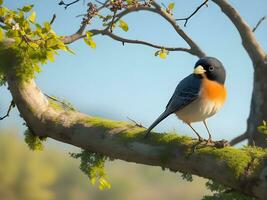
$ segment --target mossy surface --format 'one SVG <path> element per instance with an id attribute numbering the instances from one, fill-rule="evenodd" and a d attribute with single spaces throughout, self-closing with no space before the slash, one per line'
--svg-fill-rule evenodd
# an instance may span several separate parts
<path id="1" fill-rule="evenodd" d="M 162 158 L 163 162 L 166 163 L 168 159 L 166 156 L 170 156 L 169 152 L 174 148 L 179 148 L 184 150 L 185 154 L 192 151 L 193 146 L 197 141 L 187 136 L 183 136 L 172 133 L 152 133 L 150 139 L 144 139 L 144 136 L 146 129 L 137 126 L 126 122 L 120 122 L 109 120 L 104 119 L 96 117 L 88 117 L 82 121 L 91 125 L 102 127 L 108 131 L 116 129 L 118 130 L 117 136 L 118 136 L 125 142 L 129 142 L 129 143 L 137 141 L 140 142 L 153 145 L 161 145 L 166 147 L 166 151 Z M 241 175 L 243 175 L 249 164 L 249 163 L 253 162 L 253 169 L 250 169 L 252 173 L 257 168 L 261 165 L 263 159 L 267 157 L 267 151 L 261 148 L 247 147 L 239 149 L 232 147 L 219 148 L 208 146 L 203 145 L 192 154 L 194 154 L 214 156 L 215 159 L 221 160 L 226 163 L 226 164 L 233 173 L 236 179 Z"/>
<path id="2" fill-rule="evenodd" d="M 212 147 L 206 147 L 198 150 L 197 153 L 200 154 L 212 155 L 219 159 L 224 161 L 227 165 L 234 173 L 235 176 L 238 177 L 243 173 L 251 159 L 250 155 L 245 151 L 240 149 L 237 149 L 233 147 L 218 148 Z"/>

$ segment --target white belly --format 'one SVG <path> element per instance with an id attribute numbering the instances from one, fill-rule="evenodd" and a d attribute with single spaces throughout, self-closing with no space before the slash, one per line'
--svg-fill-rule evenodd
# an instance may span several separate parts
<path id="1" fill-rule="evenodd" d="M 218 112 L 222 105 L 221 103 L 213 101 L 209 101 L 205 99 L 201 98 L 198 99 L 186 106 L 180 110 L 176 112 L 177 117 L 183 121 L 187 123 L 202 121 Z"/>

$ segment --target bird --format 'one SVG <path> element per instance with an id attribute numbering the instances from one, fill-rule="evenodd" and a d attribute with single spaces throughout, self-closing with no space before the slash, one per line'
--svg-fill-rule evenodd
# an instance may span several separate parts
<path id="1" fill-rule="evenodd" d="M 192 127 L 191 123 L 198 122 L 203 122 L 208 133 L 209 137 L 207 141 L 211 142 L 212 138 L 211 134 L 208 128 L 206 119 L 212 116 L 218 112 L 223 105 L 226 99 L 227 95 L 227 91 L 225 85 L 226 76 L 226 72 L 224 67 L 221 61 L 214 57 L 205 56 L 200 58 L 195 64 L 194 68 L 193 73 L 184 78 L 177 86 L 172 96 L 167 105 L 165 110 L 152 124 L 146 131 L 145 138 L 148 138 L 151 134 L 151 130 L 163 120 L 167 117 L 172 114 L 176 114 L 176 116 L 190 127 L 197 136 L 199 141 L 205 141 L 196 130 Z"/>

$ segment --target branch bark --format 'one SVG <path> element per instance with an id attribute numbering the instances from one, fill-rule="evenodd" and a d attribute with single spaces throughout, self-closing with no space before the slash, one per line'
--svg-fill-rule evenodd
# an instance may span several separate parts
<path id="1" fill-rule="evenodd" d="M 266 60 L 266 55 L 263 48 L 262 47 L 258 42 L 252 30 L 245 20 L 244 20 L 236 9 L 229 4 L 227 0 L 211 0 L 220 7 L 222 11 L 231 21 L 237 29 L 241 37 L 242 41 L 242 43 L 244 47 L 251 59 L 255 67 L 259 65 L 259 63 L 261 63 Z"/>
<path id="2" fill-rule="evenodd" d="M 194 152 L 191 150 L 197 141 L 187 137 L 166 134 L 158 134 L 154 133 L 150 139 L 146 140 L 143 137 L 146 129 L 124 122 L 119 122 L 97 118 L 77 112 L 56 107 L 49 101 L 36 85 L 33 79 L 26 82 L 20 82 L 11 70 L 7 74 L 8 85 L 13 98 L 21 115 L 34 133 L 42 137 L 46 136 L 65 143 L 71 144 L 89 151 L 101 153 L 110 157 L 127 161 L 168 168 L 173 171 L 179 171 L 192 173 L 203 177 L 210 178 L 218 182 L 250 196 L 255 196 L 262 200 L 266 198 L 267 194 L 267 153 L 261 152 L 260 157 L 250 155 L 249 151 L 236 149 L 229 147 L 218 149 L 214 147 L 209 147 L 203 146 Z M 247 167 L 255 164 L 254 168 Z"/>

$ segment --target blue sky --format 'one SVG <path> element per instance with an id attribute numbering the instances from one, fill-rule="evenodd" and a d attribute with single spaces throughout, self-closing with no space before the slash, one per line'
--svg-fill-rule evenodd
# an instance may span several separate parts
<path id="1" fill-rule="evenodd" d="M 93 115 L 120 120 L 125 120 L 129 117 L 141 123 L 145 126 L 149 126 L 163 111 L 176 86 L 180 80 L 191 73 L 197 58 L 189 54 L 178 52 L 171 52 L 165 61 L 154 56 L 155 49 L 138 45 L 128 44 L 124 45 L 105 36 L 97 36 L 93 39 L 97 42 L 97 49 L 90 49 L 81 41 L 76 42 L 70 46 L 76 51 L 76 56 L 62 52 L 53 63 L 43 66 L 43 72 L 37 76 L 37 82 L 40 88 L 47 94 L 54 95 L 69 101 L 80 111 Z M 220 112 L 207 121 L 215 139 L 229 139 L 245 131 L 248 114 L 252 88 L 252 67 L 250 59 L 242 47 L 239 35 L 235 28 L 215 4 L 210 2 L 208 8 L 204 7 L 195 15 L 184 29 L 199 45 L 208 55 L 216 57 L 222 61 L 227 71 L 227 77 L 226 86 L 228 90 L 228 98 L 225 105 Z M 145 40 L 159 44 L 177 47 L 181 46 L 186 47 L 185 43 L 175 32 L 168 23 L 154 13 L 140 12 L 128 16 L 123 19 L 129 24 L 129 31 L 125 33 L 118 29 L 115 33 L 128 38 Z M 12 0 L 6 0 L 4 5 L 13 9 L 26 4 L 35 4 L 34 9 L 37 13 L 37 20 L 41 22 L 50 20 L 55 12 L 57 16 L 53 26 L 58 34 L 67 35 L 75 32 L 79 26 L 81 19 L 74 16 L 84 13 L 85 7 L 81 2 L 66 10 L 56 4 L 60 1 L 22 0 L 18 1 Z M 265 0 L 246 1 L 236 0 L 231 2 L 251 26 L 255 25 L 259 18 L 267 14 L 267 4 Z M 193 132 L 186 125 L 179 121 L 173 114 L 154 129 L 158 131 L 171 131 L 175 129 L 178 133 L 194 136 Z M 175 17 L 180 18 L 189 15 L 202 1 L 196 1 L 176 0 L 174 12 Z M 18 113 L 13 111 L 12 116 L 0 124 L 0 128 L 11 127 L 17 127 L 22 132 L 22 120 L 18 117 Z M 0 105 L 0 114 L 4 113 L 11 98 L 6 88 L 2 87 L 0 91 L 1 100 Z M 266 21 L 256 32 L 256 37 L 266 50 L 267 44 L 266 36 L 267 28 Z M 202 124 L 198 123 L 193 125 L 202 135 L 208 137 Z M 179 22 L 182 28 L 184 22 Z M 167 4 L 172 1 L 165 1 Z"/>

